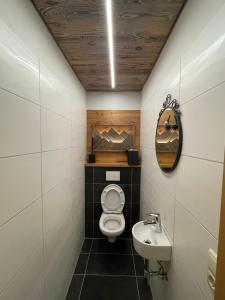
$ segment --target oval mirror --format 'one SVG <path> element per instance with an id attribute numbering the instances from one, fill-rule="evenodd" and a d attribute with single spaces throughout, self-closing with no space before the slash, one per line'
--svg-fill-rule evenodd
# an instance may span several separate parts
<path id="1" fill-rule="evenodd" d="M 159 165 L 162 170 L 166 172 L 170 172 L 174 170 L 179 160 L 181 152 L 182 146 L 182 128 L 180 116 L 179 105 L 176 99 L 172 100 L 171 95 L 167 95 L 166 100 L 163 105 L 163 109 L 160 111 L 156 131 L 155 144 L 157 160 Z"/>

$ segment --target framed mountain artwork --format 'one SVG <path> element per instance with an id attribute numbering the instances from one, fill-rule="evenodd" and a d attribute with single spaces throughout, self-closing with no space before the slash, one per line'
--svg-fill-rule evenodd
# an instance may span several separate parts
<path id="1" fill-rule="evenodd" d="M 92 133 L 93 141 L 92 139 L 93 145 L 93 151 L 119 151 L 117 152 L 125 151 L 128 149 L 136 147 L 135 146 L 135 125 L 133 124 L 98 124 L 97 122 L 93 128 L 93 135 Z"/>

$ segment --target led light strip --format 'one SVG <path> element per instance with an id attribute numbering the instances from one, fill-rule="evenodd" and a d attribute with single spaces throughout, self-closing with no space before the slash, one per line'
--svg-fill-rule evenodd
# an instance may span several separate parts
<path id="1" fill-rule="evenodd" d="M 114 55 L 114 51 L 113 34 L 113 30 L 112 11 L 112 1 L 110 0 L 105 0 L 106 2 L 106 7 L 107 25 L 108 39 L 109 57 L 110 66 L 111 82 L 111 86 L 113 90 L 115 87 L 115 74 Z"/>

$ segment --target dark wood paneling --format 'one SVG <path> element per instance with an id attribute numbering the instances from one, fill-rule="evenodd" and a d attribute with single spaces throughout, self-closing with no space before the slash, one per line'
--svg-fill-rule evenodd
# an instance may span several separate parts
<path id="1" fill-rule="evenodd" d="M 116 90 L 141 90 L 148 76 L 154 65 L 174 23 L 186 0 L 113 0 L 115 49 L 116 79 Z M 109 72 L 107 39 L 105 9 L 105 0 L 33 0 L 34 4 L 40 13 L 61 49 L 84 86 L 88 90 L 111 90 Z"/>

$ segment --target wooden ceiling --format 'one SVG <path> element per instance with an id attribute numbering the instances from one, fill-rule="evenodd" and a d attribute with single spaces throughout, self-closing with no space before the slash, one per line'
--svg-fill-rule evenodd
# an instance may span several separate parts
<path id="1" fill-rule="evenodd" d="M 116 90 L 121 91 L 137 91 L 141 90 L 153 67 L 184 4 L 186 0 L 112 0 L 113 6 L 115 57 L 116 83 Z M 88 91 L 100 91 L 111 90 L 109 64 L 106 23 L 105 8 L 105 0 L 33 0 L 33 2 L 77 76 Z"/>

